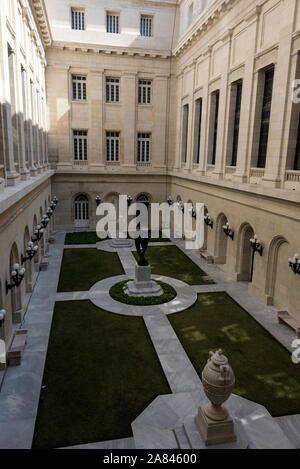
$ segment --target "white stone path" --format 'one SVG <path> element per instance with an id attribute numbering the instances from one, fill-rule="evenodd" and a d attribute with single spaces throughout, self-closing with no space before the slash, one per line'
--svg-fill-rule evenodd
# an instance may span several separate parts
<path id="1" fill-rule="evenodd" d="M 49 247 L 50 263 L 47 271 L 40 273 L 26 313 L 25 319 L 21 327 L 28 329 L 28 342 L 23 355 L 22 365 L 18 367 L 9 367 L 6 371 L 0 395 L 0 449 L 12 449 L 31 448 L 34 429 L 50 332 L 52 318 L 56 299 L 56 294 L 64 246 L 65 233 L 57 232 L 55 244 Z M 148 330 L 159 359 L 172 391 L 175 395 L 189 391 L 203 395 L 202 384 L 197 374 L 178 339 L 166 316 L 160 312 L 144 318 Z M 294 334 L 287 327 L 278 325 L 274 312 L 274 308 L 267 307 L 249 293 L 246 284 L 234 282 L 226 277 L 219 267 L 207 264 L 201 260 L 198 251 L 184 251 L 184 242 L 176 240 L 175 244 L 181 249 L 201 268 L 205 271 L 216 281 L 218 285 L 193 286 L 195 292 L 200 293 L 219 291 L 225 291 L 239 303 L 244 309 L 267 329 L 277 340 L 290 350 Z M 125 439 L 113 442 L 95 443 L 78 447 L 134 448 L 133 439 Z M 293 434 L 294 440 L 299 426 L 299 416 L 281 418 L 280 423 Z M 132 276 L 132 263 L 129 259 L 131 254 L 122 250 L 121 257 L 123 261 L 127 275 Z M 77 248 L 96 247 L 93 245 L 81 245 Z M 78 298 L 83 299 L 82 292 L 78 292 Z M 152 245 L 160 246 L 160 242 Z"/>

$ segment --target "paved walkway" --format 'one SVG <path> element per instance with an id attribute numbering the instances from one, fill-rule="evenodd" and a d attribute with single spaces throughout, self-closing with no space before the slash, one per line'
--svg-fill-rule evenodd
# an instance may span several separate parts
<path id="1" fill-rule="evenodd" d="M 9 367 L 6 372 L 0 395 L 0 448 L 14 449 L 31 447 L 46 355 L 55 301 L 71 299 L 89 299 L 89 292 L 77 292 L 56 294 L 64 246 L 65 233 L 57 232 L 55 244 L 49 247 L 50 261 L 48 270 L 39 274 L 38 280 L 29 304 L 25 320 L 21 327 L 29 330 L 28 342 L 23 355 L 22 365 L 18 367 Z M 156 311 L 155 314 L 149 314 L 143 317 L 160 362 L 173 393 L 196 392 L 200 395 L 204 395 L 201 382 L 167 318 L 162 312 Z M 274 308 L 266 306 L 248 292 L 247 284 L 234 282 L 227 277 L 218 266 L 206 264 L 200 257 L 198 251 L 184 251 L 184 241 L 177 241 L 173 242 L 215 281 L 217 285 L 203 285 L 190 287 L 196 293 L 204 293 L 220 291 L 225 291 L 280 342 L 290 351 L 294 335 L 286 326 L 278 326 Z M 135 261 L 131 252 L 123 248 L 117 251 L 127 276 L 133 277 Z M 120 448 L 133 447 L 132 439 L 126 439 L 113 442 L 105 442 L 79 446 L 78 447 L 91 447 Z M 282 426 L 289 427 L 291 432 L 299 425 L 298 416 L 286 417 L 280 422 Z M 95 245 L 73 245 L 66 248 L 95 248 Z M 161 243 L 152 243 L 158 247 Z M 173 243 L 162 243 L 169 245 Z"/>
<path id="2" fill-rule="evenodd" d="M 63 251 L 65 234 L 59 231 L 56 235 L 56 243 L 49 246 L 50 261 L 48 270 L 40 273 L 28 307 L 26 315 L 21 327 L 28 330 L 27 344 L 23 353 L 21 367 L 7 367 L 0 395 L 0 449 L 26 449 L 31 448 L 40 393 L 53 313 Z"/>

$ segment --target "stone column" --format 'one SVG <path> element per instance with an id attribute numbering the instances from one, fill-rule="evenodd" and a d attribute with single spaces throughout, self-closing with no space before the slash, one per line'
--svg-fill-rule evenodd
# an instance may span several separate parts
<path id="1" fill-rule="evenodd" d="M 58 159 L 57 166 L 58 169 L 72 169 L 72 134 L 70 124 L 70 101 L 69 66 L 67 65 L 55 64 L 49 66 L 47 70 L 48 90 L 48 110 L 50 119 L 49 126 L 49 142 L 50 152 Z"/>
<path id="2" fill-rule="evenodd" d="M 232 30 L 229 30 L 222 39 L 226 43 L 224 46 L 225 54 L 225 58 L 226 68 L 222 75 L 220 89 L 219 107 L 218 116 L 217 144 L 216 153 L 215 169 L 212 173 L 213 177 L 220 179 L 222 179 L 224 174 L 225 166 L 226 149 L 225 147 L 227 123 L 227 119 L 228 99 L 227 100 L 228 92 L 228 76 L 230 64 Z"/>
<path id="3" fill-rule="evenodd" d="M 291 4 L 286 11 L 289 16 L 288 26 L 280 31 L 280 36 L 277 63 L 275 67 L 274 85 L 273 89 L 277 91 L 273 94 L 270 121 L 269 135 L 267 152 L 265 173 L 262 179 L 264 185 L 272 187 L 280 187 L 284 180 L 281 179 L 281 168 L 284 130 L 286 123 L 286 114 L 287 102 L 290 97 L 291 91 L 289 88 L 289 77 L 292 46 L 292 35 L 294 28 L 294 14 L 296 5 L 296 1 L 292 0 Z"/>
<path id="4" fill-rule="evenodd" d="M 88 91 L 89 119 L 88 142 L 89 151 L 88 152 L 89 168 L 93 170 L 102 170 L 105 166 L 104 162 L 105 160 L 105 147 L 103 143 L 103 75 L 104 69 L 97 70 L 90 70 L 88 76 Z"/>
<path id="5" fill-rule="evenodd" d="M 20 179 L 20 175 L 16 172 L 15 167 L 14 156 L 11 109 L 10 83 L 7 77 L 9 77 L 8 53 L 6 37 L 6 17 L 2 14 L 0 17 L 0 81 L 1 85 L 1 101 L 4 130 L 5 160 L 6 172 L 5 176 L 7 181 L 7 185 L 12 186 L 16 185 Z"/>
<path id="6" fill-rule="evenodd" d="M 250 122 L 252 119 L 252 106 L 254 83 L 254 79 L 256 42 L 258 31 L 258 21 L 261 7 L 257 7 L 251 15 L 247 19 L 249 26 L 249 36 L 250 38 L 248 51 L 246 52 L 245 69 L 244 73 L 242 95 L 240 119 L 239 132 L 239 137 L 236 172 L 232 176 L 234 181 L 239 182 L 247 182 L 248 176 L 248 162 L 251 155 L 250 128 L 251 130 Z"/>
<path id="7" fill-rule="evenodd" d="M 181 72 L 177 77 L 178 86 L 177 91 L 177 110 L 175 118 L 176 118 L 175 144 L 175 154 L 174 169 L 178 171 L 181 167 L 181 143 L 182 121 L 182 103 L 181 101 L 182 97 L 183 79 L 183 75 Z M 171 98 L 172 100 L 172 95 Z"/>
<path id="8" fill-rule="evenodd" d="M 18 122 L 19 144 L 20 169 L 21 179 L 26 181 L 30 175 L 29 169 L 27 168 L 25 148 L 25 134 L 24 123 L 26 119 L 26 114 L 27 110 L 24 104 L 26 101 L 26 96 L 23 97 L 23 93 L 25 88 L 25 86 L 23 90 L 22 77 L 22 73 L 26 73 L 21 70 L 21 65 L 19 62 L 17 57 L 17 68 L 16 72 L 17 84 L 17 104 Z"/>
<path id="9" fill-rule="evenodd" d="M 137 74 L 134 72 L 125 72 L 122 76 L 121 81 L 122 91 L 123 127 L 123 135 L 121 132 L 121 149 L 122 147 L 122 138 L 123 140 L 123 156 L 121 153 L 121 159 L 124 169 L 135 169 L 136 167 L 135 161 L 137 133 L 136 130 L 137 95 L 137 79 L 136 81 Z"/>
<path id="10" fill-rule="evenodd" d="M 209 105 L 210 101 L 209 96 L 209 76 L 211 57 L 211 48 L 208 48 L 203 59 L 203 67 L 206 72 L 202 79 L 203 86 L 202 109 L 201 137 L 200 144 L 200 156 L 198 169 L 197 171 L 201 174 L 199 175 L 204 175 L 206 171 L 208 154 L 208 126 L 209 118 L 208 120 L 209 112 Z"/>
<path id="11" fill-rule="evenodd" d="M 166 131 L 167 127 L 166 118 L 167 114 L 168 92 L 169 81 L 168 76 L 156 76 L 153 85 L 153 102 L 155 107 L 153 113 L 153 122 L 152 145 L 151 157 L 152 163 L 152 167 L 158 170 L 164 170 L 166 166 Z"/>

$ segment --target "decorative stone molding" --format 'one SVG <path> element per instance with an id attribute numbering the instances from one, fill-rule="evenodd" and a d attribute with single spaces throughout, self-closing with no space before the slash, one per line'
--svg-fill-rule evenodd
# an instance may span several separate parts
<path id="1" fill-rule="evenodd" d="M 118 55 L 135 57 L 150 58 L 150 59 L 154 58 L 167 59 L 172 56 L 170 51 L 157 51 L 151 50 L 146 52 L 141 49 L 122 48 L 104 47 L 99 46 L 86 47 L 86 45 L 74 44 L 61 43 L 57 42 L 53 42 L 52 45 L 53 49 L 70 51 L 75 52 L 95 54 L 112 55 Z"/>
<path id="2" fill-rule="evenodd" d="M 43 42 L 45 46 L 50 46 L 52 42 L 51 30 L 49 25 L 48 18 L 45 5 L 43 0 L 29 0 L 29 2 L 36 20 L 36 22 L 40 31 Z"/>
<path id="3" fill-rule="evenodd" d="M 174 56 L 178 56 L 182 54 L 184 50 L 195 43 L 199 36 L 203 34 L 206 30 L 219 20 L 221 16 L 224 16 L 233 6 L 233 4 L 238 0 L 220 0 L 212 5 L 203 16 L 200 17 L 198 21 L 191 30 L 187 32 L 176 47 L 173 52 Z"/>

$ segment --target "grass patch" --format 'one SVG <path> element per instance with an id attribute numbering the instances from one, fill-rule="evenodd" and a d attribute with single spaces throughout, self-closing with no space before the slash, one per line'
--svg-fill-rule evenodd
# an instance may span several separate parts
<path id="1" fill-rule="evenodd" d="M 212 281 L 207 281 L 202 278 L 207 275 L 176 246 L 173 245 L 169 246 L 149 246 L 146 253 L 146 257 L 150 264 L 152 274 L 162 275 L 172 277 L 178 279 L 191 285 L 197 285 L 215 283 Z M 134 253 L 134 254 L 137 259 L 137 253 Z"/>
<path id="2" fill-rule="evenodd" d="M 208 358 L 209 351 L 221 348 L 228 357 L 236 377 L 236 385 L 234 393 L 246 398 L 264 405 L 273 416 L 300 414 L 300 366 L 292 363 L 290 353 L 280 344 L 242 308 L 230 297 L 225 293 L 199 294 L 198 301 L 189 309 L 182 313 L 174 314 L 167 316 L 200 377 Z"/>
<path id="3" fill-rule="evenodd" d="M 52 325 L 43 381 L 47 387 L 41 393 L 32 448 L 40 449 L 61 447 L 128 437 L 132 436 L 131 423 L 158 395 L 171 393 L 163 373 L 142 318 L 136 317 L 126 317 L 106 312 L 94 306 L 88 301 L 73 301 L 56 304 Z"/>
<path id="4" fill-rule="evenodd" d="M 65 239 L 65 245 L 71 245 L 90 244 L 95 244 L 102 240 L 97 236 L 97 234 L 98 233 L 90 231 L 92 232 L 79 232 L 67 233 Z"/>
<path id="5" fill-rule="evenodd" d="M 122 266 L 117 253 L 104 252 L 91 248 L 86 249 L 82 248 L 77 249 L 65 249 L 64 251 L 58 288 L 58 292 L 81 291 L 87 291 L 97 282 L 106 278 L 124 274 Z"/>
<path id="6" fill-rule="evenodd" d="M 172 301 L 177 295 L 176 291 L 172 286 L 162 282 L 158 281 L 157 282 L 162 288 L 163 294 L 159 296 L 147 297 L 135 297 L 127 295 L 124 291 L 124 287 L 129 282 L 126 280 L 115 284 L 110 290 L 110 296 L 114 299 L 122 303 L 133 305 L 138 305 L 142 306 L 149 305 L 158 305 Z"/>

